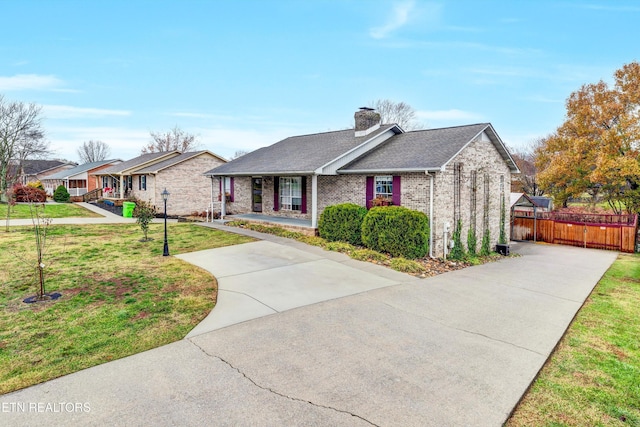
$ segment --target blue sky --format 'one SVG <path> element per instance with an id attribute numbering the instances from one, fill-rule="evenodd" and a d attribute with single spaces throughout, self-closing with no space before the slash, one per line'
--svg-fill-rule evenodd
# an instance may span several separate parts
<path id="1" fill-rule="evenodd" d="M 77 161 L 76 149 L 84 140 L 102 140 L 111 146 L 112 156 L 125 159 L 137 156 L 152 131 L 164 131 L 176 126 L 198 135 L 202 146 L 228 158 L 237 150 L 250 151 L 292 135 L 343 129 L 353 125 L 353 112 L 379 98 L 410 103 L 426 127 L 433 128 L 490 121 L 507 145 L 518 147 L 553 131 L 564 119 L 564 99 L 583 84 L 612 79 L 612 73 L 626 63 L 639 59 L 640 2 L 619 0 L 571 1 L 321 1 L 116 1 L 0 0 L 3 22 L 0 26 L 0 92 L 9 100 L 32 102 L 43 106 L 44 126 L 56 156 Z"/>

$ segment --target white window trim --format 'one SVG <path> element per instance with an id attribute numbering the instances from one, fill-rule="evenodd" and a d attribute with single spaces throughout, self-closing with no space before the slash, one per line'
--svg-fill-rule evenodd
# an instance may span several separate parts
<path id="1" fill-rule="evenodd" d="M 299 212 L 302 210 L 302 177 L 279 177 L 279 201 L 281 210 Z M 293 182 L 297 182 L 298 186 L 299 194 L 294 194 Z M 299 203 L 298 208 L 294 208 L 294 199 L 299 199 Z M 285 189 L 288 189 L 288 194 L 285 194 Z M 288 186 L 286 185 L 287 181 L 290 182 Z"/>
<path id="2" fill-rule="evenodd" d="M 379 176 L 374 176 L 374 198 L 380 197 L 392 199 L 393 195 L 393 176 L 389 175 L 381 175 Z M 392 192 L 388 193 L 378 192 L 378 181 L 384 181 L 389 183 Z"/>

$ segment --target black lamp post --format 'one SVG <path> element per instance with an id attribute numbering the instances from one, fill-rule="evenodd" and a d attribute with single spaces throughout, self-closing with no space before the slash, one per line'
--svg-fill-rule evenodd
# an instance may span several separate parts
<path id="1" fill-rule="evenodd" d="M 162 192 L 161 195 L 164 202 L 164 245 L 163 256 L 169 256 L 169 252 L 167 236 L 167 202 L 168 196 L 171 194 L 167 191 L 166 187 Z"/>

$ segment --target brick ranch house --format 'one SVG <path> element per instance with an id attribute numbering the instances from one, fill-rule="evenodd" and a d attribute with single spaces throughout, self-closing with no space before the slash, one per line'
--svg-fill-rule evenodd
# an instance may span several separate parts
<path id="1" fill-rule="evenodd" d="M 16 160 L 10 162 L 9 176 L 16 176 L 17 178 L 16 182 L 26 185 L 27 183 L 41 180 L 45 176 L 66 170 L 75 167 L 76 163 L 67 162 L 56 160 L 24 160 L 20 165 L 20 162 Z"/>
<path id="2" fill-rule="evenodd" d="M 502 201 L 509 210 L 509 192 L 505 186 L 511 182 L 511 174 L 520 172 L 506 147 L 490 123 L 406 132 L 395 124 L 380 125 L 380 114 L 367 107 L 355 113 L 355 129 L 290 137 L 267 147 L 262 148 L 206 172 L 211 179 L 212 204 L 219 208 L 223 217 L 230 212 L 248 218 L 292 218 L 312 229 L 317 229 L 318 219 L 325 207 L 340 203 L 351 202 L 368 208 L 380 200 L 426 213 L 430 219 L 432 256 L 442 256 L 445 246 L 444 241 L 450 239 L 458 218 L 462 221 L 462 239 L 466 248 L 466 238 L 469 227 L 474 227 L 480 243 L 485 228 L 489 228 L 492 246 L 496 244 L 499 234 Z M 223 187 L 227 197 L 222 198 Z M 507 233 L 509 222 L 504 225 Z"/>
<path id="3" fill-rule="evenodd" d="M 170 195 L 167 202 L 167 214 L 172 215 L 188 215 L 195 211 L 204 211 L 208 206 L 207 201 L 210 197 L 210 183 L 208 178 L 203 175 L 205 171 L 225 163 L 225 159 L 207 150 L 181 153 L 176 151 L 144 154 L 95 173 L 101 178 L 103 189 L 110 189 L 103 196 L 118 200 L 122 200 L 128 197 L 134 197 L 145 202 L 149 202 L 159 210 L 163 209 L 164 203 L 160 193 L 166 188 Z"/>
<path id="4" fill-rule="evenodd" d="M 101 183 L 96 174 L 101 170 L 123 162 L 117 158 L 110 160 L 105 160 L 87 163 L 68 169 L 42 177 L 41 180 L 47 194 L 52 195 L 57 187 L 62 184 L 65 187 L 72 197 L 81 196 L 100 187 Z"/>

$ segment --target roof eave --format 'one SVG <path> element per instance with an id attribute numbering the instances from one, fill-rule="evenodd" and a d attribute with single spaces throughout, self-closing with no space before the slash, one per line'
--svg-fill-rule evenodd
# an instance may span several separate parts
<path id="1" fill-rule="evenodd" d="M 387 173 L 422 173 L 437 172 L 441 171 L 441 167 L 436 167 L 409 168 L 399 168 L 377 169 L 370 169 L 338 170 L 338 174 L 364 174 Z"/>
<path id="2" fill-rule="evenodd" d="M 220 172 L 216 173 L 206 172 L 202 175 L 214 177 L 218 176 L 233 177 L 240 177 L 263 176 L 291 176 L 314 175 L 315 171 L 310 170 L 308 171 L 281 171 L 259 172 L 253 171 L 255 172 Z"/>

